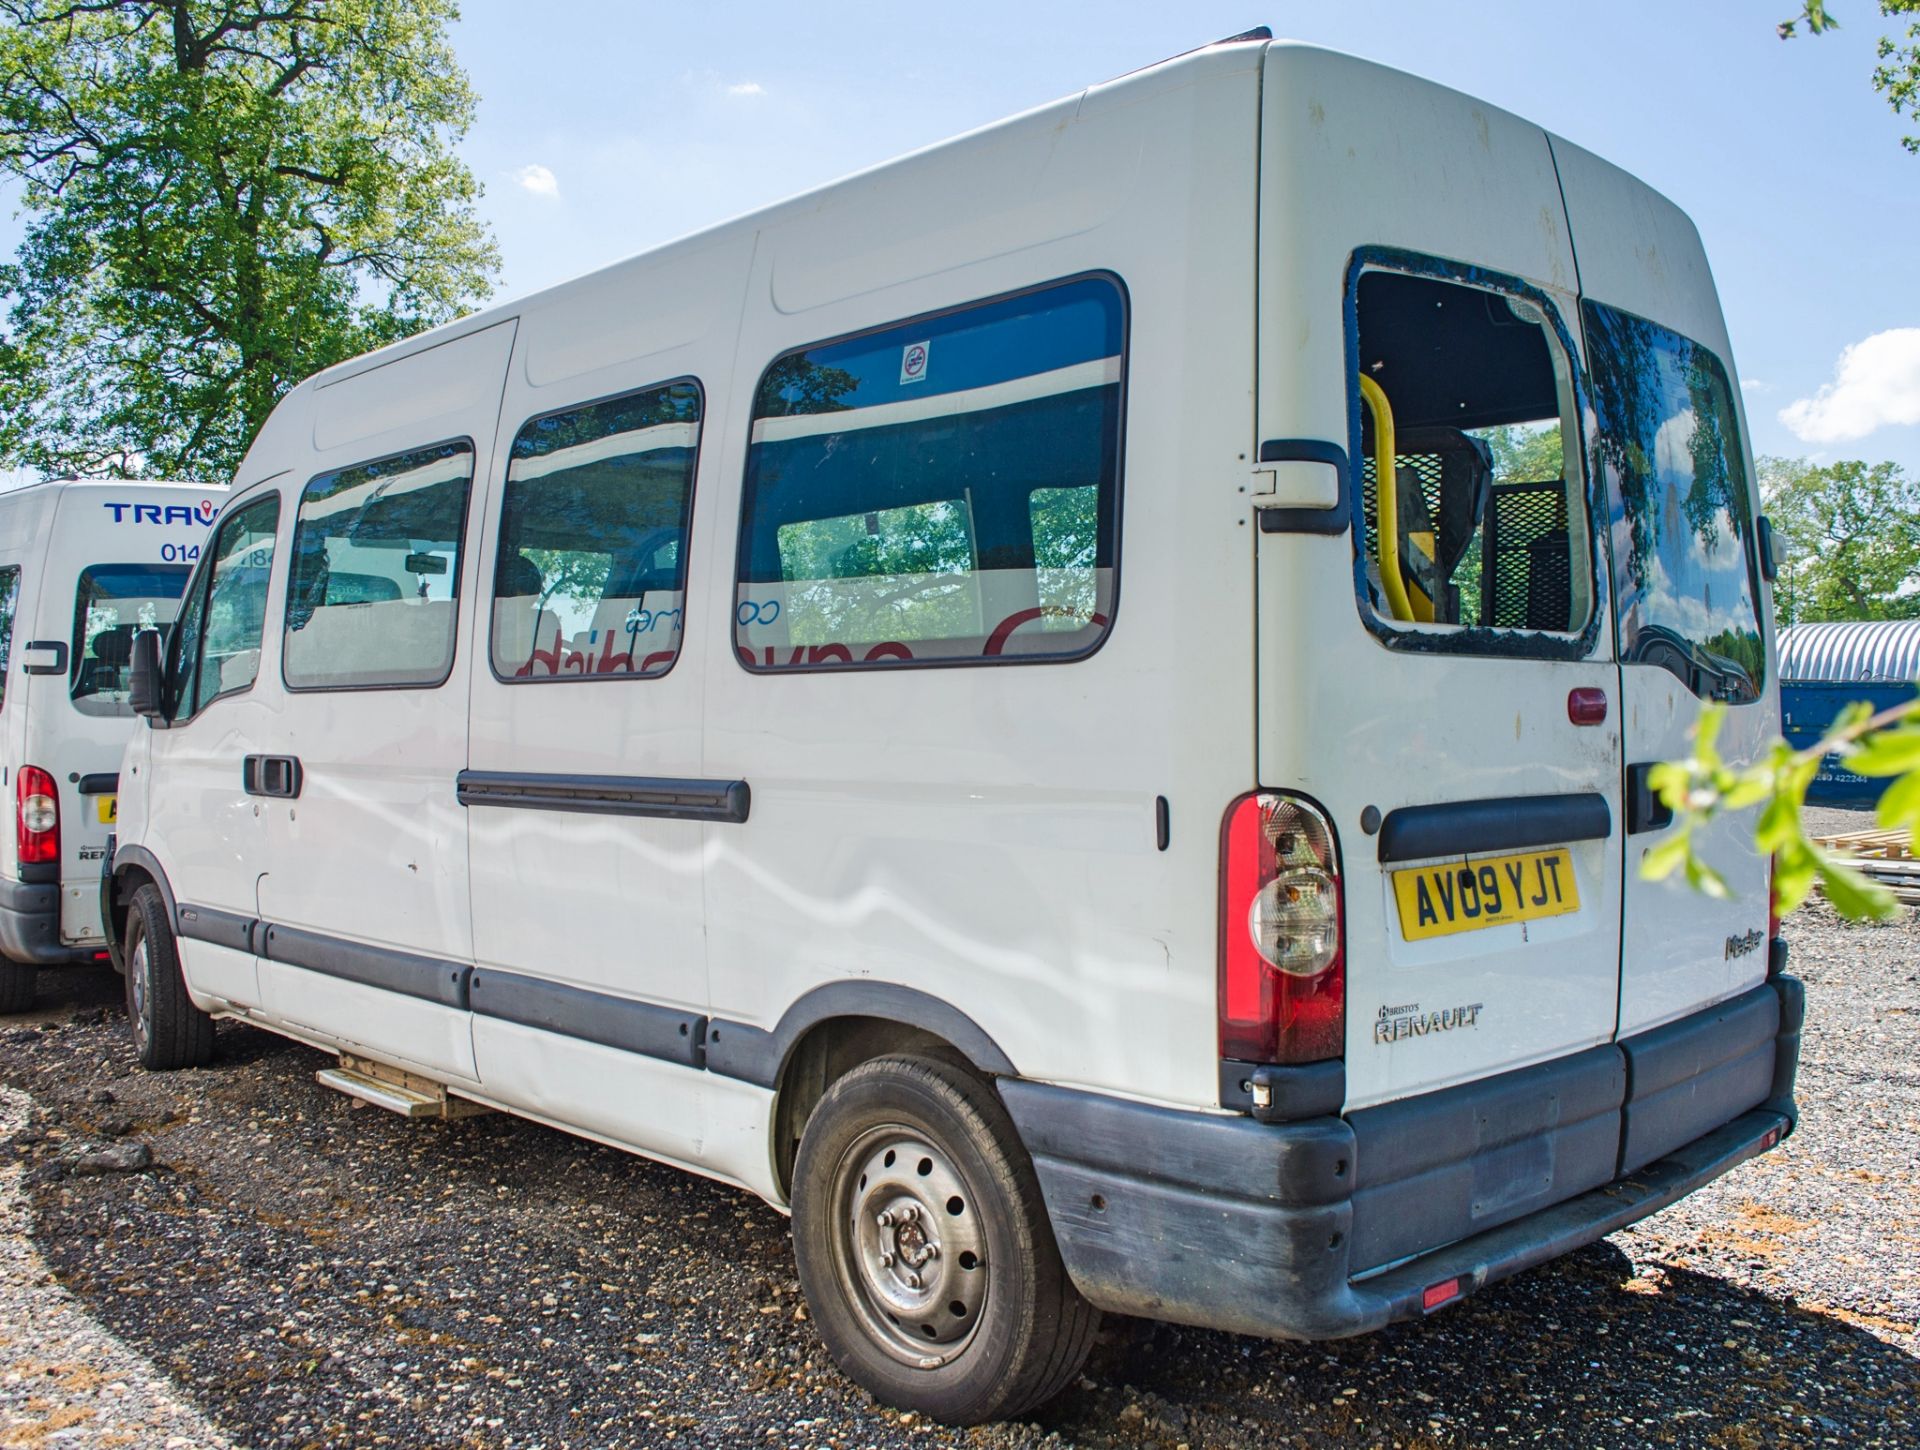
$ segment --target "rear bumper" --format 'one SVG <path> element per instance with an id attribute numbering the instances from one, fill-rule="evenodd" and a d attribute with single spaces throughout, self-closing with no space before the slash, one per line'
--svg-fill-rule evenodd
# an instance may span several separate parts
<path id="1" fill-rule="evenodd" d="M 1001 1093 L 1032 1154 L 1066 1268 L 1087 1299 L 1112 1311 L 1268 1337 L 1330 1340 L 1414 1317 L 1595 1240 L 1665 1207 L 1790 1134 L 1803 998 L 1798 981 L 1780 976 L 1752 993 L 1639 1038 L 1399 1105 L 1389 1121 L 1360 1114 L 1270 1125 L 1235 1116 L 1175 1111 L 1023 1081 L 1002 1080 Z M 1617 1084 L 1611 1104 L 1594 1105 L 1607 1080 Z"/>
<path id="2" fill-rule="evenodd" d="M 0 879 L 0 956 L 21 964 L 48 966 L 92 962 L 97 947 L 75 948 L 62 943 L 60 932 L 61 887 L 57 882 L 29 883 Z"/>

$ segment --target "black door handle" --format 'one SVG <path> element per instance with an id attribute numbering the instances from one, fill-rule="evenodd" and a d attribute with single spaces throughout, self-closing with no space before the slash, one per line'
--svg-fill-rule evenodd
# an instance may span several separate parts
<path id="1" fill-rule="evenodd" d="M 1657 762 L 1643 762 L 1627 766 L 1626 775 L 1626 809 L 1628 834 L 1661 829 L 1671 824 L 1674 813 L 1652 788 L 1648 779 Z"/>
<path id="2" fill-rule="evenodd" d="M 243 758 L 243 787 L 247 794 L 274 798 L 295 799 L 299 797 L 303 782 L 303 769 L 297 757 L 287 756 L 250 755 Z"/>

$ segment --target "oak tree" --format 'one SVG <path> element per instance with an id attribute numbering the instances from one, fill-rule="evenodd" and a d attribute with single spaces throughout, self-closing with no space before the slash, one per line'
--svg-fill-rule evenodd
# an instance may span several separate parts
<path id="1" fill-rule="evenodd" d="M 0 172 L 17 182 L 26 230 L 17 258 L 0 272 L 7 313 L 0 349 L 0 461 L 53 474 L 227 477 L 283 391 L 313 370 L 447 319 L 488 291 L 498 252 L 474 208 L 481 188 L 452 148 L 472 121 L 476 99 L 446 40 L 455 0 L 0 0 Z"/>

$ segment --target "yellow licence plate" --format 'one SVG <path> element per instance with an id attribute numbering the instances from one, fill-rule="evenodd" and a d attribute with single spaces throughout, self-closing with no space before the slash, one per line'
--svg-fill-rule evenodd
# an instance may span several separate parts
<path id="1" fill-rule="evenodd" d="M 1577 912 L 1580 899 L 1568 850 L 1551 850 L 1395 871 L 1392 880 L 1404 938 L 1415 940 Z"/>
<path id="2" fill-rule="evenodd" d="M 95 797 L 99 822 L 109 824 L 115 823 L 117 818 L 117 795 L 103 795 Z"/>

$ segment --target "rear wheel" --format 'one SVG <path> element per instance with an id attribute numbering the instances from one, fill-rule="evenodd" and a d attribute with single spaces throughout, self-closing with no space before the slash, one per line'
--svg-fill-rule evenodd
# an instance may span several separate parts
<path id="1" fill-rule="evenodd" d="M 149 883 L 135 890 L 128 917 L 125 944 L 127 1010 L 136 1053 L 142 1065 L 152 1070 L 163 1071 L 203 1065 L 213 1056 L 214 1021 L 189 1000 L 165 903 L 157 887 Z"/>
<path id="2" fill-rule="evenodd" d="M 1075 1291 L 1061 1263 L 1032 1166 L 992 1086 L 958 1064 L 928 1057 L 901 1056 L 871 1060 L 843 1076 L 829 1089 L 807 1123 L 799 1148 L 793 1193 L 794 1235 L 799 1274 L 822 1337 L 839 1368 L 885 1403 L 958 1425 L 1017 1415 L 1052 1397 L 1076 1375 L 1091 1345 L 1100 1315 Z"/>
<path id="3" fill-rule="evenodd" d="M 18 1014 L 31 1010 L 35 1000 L 37 970 L 33 965 L 17 963 L 0 957 L 0 1015 Z"/>

